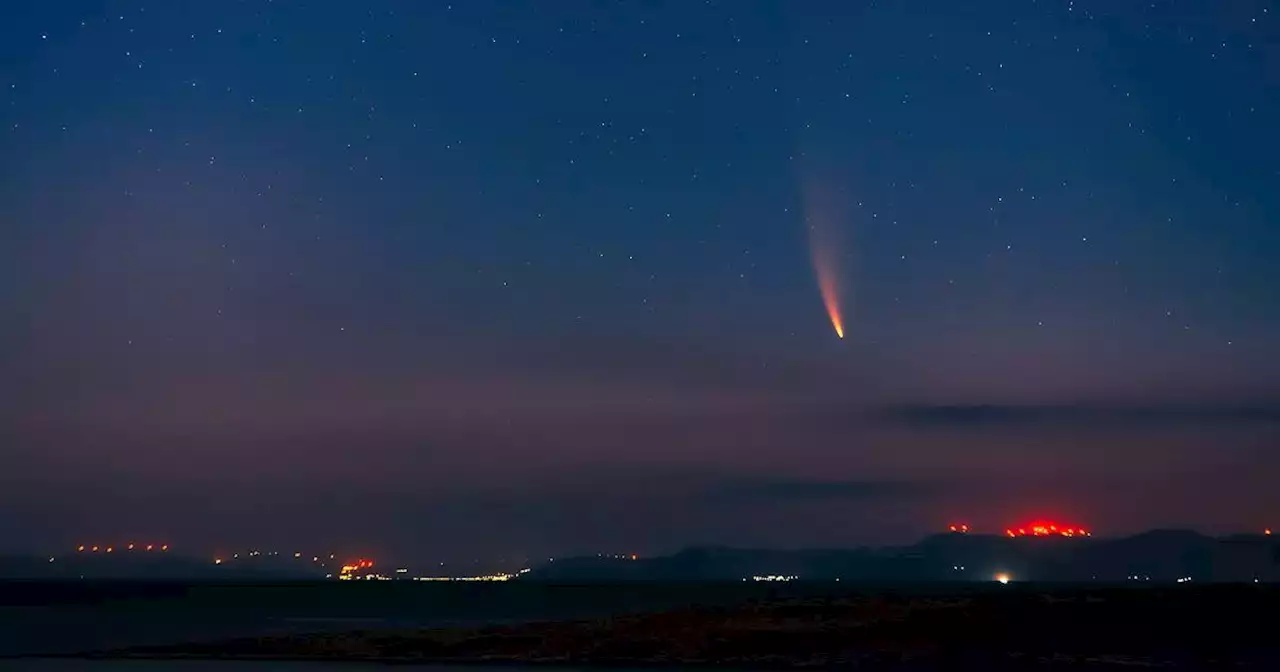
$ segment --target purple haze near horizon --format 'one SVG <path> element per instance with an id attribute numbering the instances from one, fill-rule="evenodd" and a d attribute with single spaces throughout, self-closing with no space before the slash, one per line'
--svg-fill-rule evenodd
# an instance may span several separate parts
<path id="1" fill-rule="evenodd" d="M 907 541 L 958 518 L 992 531 L 1028 516 L 1060 516 L 1112 533 L 1174 524 L 1224 532 L 1280 524 L 1280 495 L 1270 481 L 1280 463 L 1280 265 L 1280 130 L 1280 14 L 1271 3 L 931 2 L 920 4 L 718 2 L 615 6 L 592 3 L 156 3 L 22 0 L 7 9 L 0 34 L 0 208 L 0 549 L 57 550 L 85 540 L 162 539 L 182 548 L 266 546 L 358 550 L 418 558 L 666 551 L 690 543 L 812 547 Z M 846 339 L 835 339 L 813 278 L 806 226 L 819 219 L 838 235 Z M 828 208 L 804 200 L 811 189 L 826 190 Z"/>

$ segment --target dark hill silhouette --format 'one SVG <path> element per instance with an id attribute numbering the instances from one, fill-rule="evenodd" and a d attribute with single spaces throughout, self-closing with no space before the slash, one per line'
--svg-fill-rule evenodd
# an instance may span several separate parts
<path id="1" fill-rule="evenodd" d="M 168 580 L 188 581 L 322 579 L 324 575 L 323 571 L 304 562 L 297 562 L 292 558 L 265 558 L 217 565 L 207 560 L 200 560 L 169 553 L 75 553 L 52 557 L 0 556 L 0 579 L 43 580 L 112 580 L 135 581 Z"/>
<path id="2" fill-rule="evenodd" d="M 1156 530 L 1128 537 L 1116 538 L 1016 537 L 964 534 L 933 535 L 911 546 L 870 549 L 830 550 L 775 550 L 693 547 L 668 556 L 634 559 L 623 556 L 595 556 L 564 558 L 534 568 L 523 580 L 599 582 L 638 580 L 663 581 L 738 581 L 759 576 L 795 576 L 802 580 L 888 581 L 993 581 L 998 574 L 1008 574 L 1013 580 L 1056 582 L 1096 581 L 1105 582 L 1134 581 L 1172 582 L 1188 577 L 1195 581 L 1240 582 L 1280 582 L 1280 542 L 1267 535 L 1245 535 L 1217 538 L 1186 530 Z"/>
<path id="3" fill-rule="evenodd" d="M 1280 582 L 1280 538 L 1261 535 L 1239 535 L 1217 538 L 1186 530 L 1156 530 L 1121 538 L 1010 537 L 972 534 L 946 534 L 931 536 L 909 546 L 877 548 L 785 550 L 745 549 L 714 546 L 688 548 L 672 555 L 633 559 L 629 556 L 592 556 L 564 558 L 535 567 L 520 580 L 562 582 L 670 581 L 740 581 L 758 576 L 794 576 L 802 580 L 831 580 L 877 582 L 992 581 L 999 574 L 1007 574 L 1015 581 L 1073 582 L 1172 581 L 1188 577 L 1197 582 Z M 258 557 L 219 565 L 174 554 L 115 553 L 99 554 L 79 553 L 55 557 L 0 556 L 0 578 L 48 580 L 78 579 L 194 581 L 324 579 L 326 570 L 291 557 Z"/>

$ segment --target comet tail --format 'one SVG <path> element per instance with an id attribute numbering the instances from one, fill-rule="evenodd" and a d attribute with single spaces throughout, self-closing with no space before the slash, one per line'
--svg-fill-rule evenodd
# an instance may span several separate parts
<path id="1" fill-rule="evenodd" d="M 815 189 L 808 189 L 806 195 L 806 209 L 811 259 L 822 301 L 833 328 L 838 337 L 843 339 L 845 335 L 844 317 L 842 313 L 841 270 L 838 262 L 839 256 L 838 231 L 834 222 L 836 210 L 834 203 L 828 202 Z"/>
<path id="2" fill-rule="evenodd" d="M 844 328 L 840 308 L 837 283 L 834 270 L 830 270 L 818 263 L 815 257 L 815 271 L 817 275 L 819 288 L 826 311 L 837 336 L 842 339 L 844 338 Z"/>

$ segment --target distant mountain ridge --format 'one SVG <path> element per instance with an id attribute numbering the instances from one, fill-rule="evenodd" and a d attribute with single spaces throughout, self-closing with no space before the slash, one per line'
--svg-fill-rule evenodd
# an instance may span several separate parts
<path id="1" fill-rule="evenodd" d="M 1000 574 L 1014 581 L 1073 582 L 1171 582 L 1188 579 L 1198 582 L 1280 582 L 1280 537 L 1261 535 L 1207 536 L 1190 530 L 1155 530 L 1127 537 L 1014 537 L 955 533 L 930 536 L 913 545 L 875 548 L 780 550 L 710 546 L 690 547 L 671 555 L 643 558 L 628 556 L 586 556 L 561 558 L 536 566 L 518 578 L 522 581 L 569 582 L 669 581 L 748 581 L 758 577 L 791 577 L 804 581 L 922 582 L 951 581 L 994 581 Z M 325 568 L 289 557 L 261 557 L 220 564 L 172 554 L 74 554 L 54 557 L 0 556 L 0 579 L 67 580 L 167 580 L 190 581 L 253 580 L 314 580 L 327 578 Z"/>
<path id="2" fill-rule="evenodd" d="M 219 565 L 210 562 L 168 553 L 132 553 L 118 552 L 113 554 L 99 553 L 75 553 L 59 556 L 34 557 L 30 556 L 0 556 L 0 579 L 39 580 L 117 580 L 138 581 L 161 580 L 194 581 L 243 580 L 288 580 L 323 579 L 326 573 L 305 563 L 274 558 Z"/>
<path id="3" fill-rule="evenodd" d="M 822 581 L 993 581 L 1000 575 L 1016 581 L 1075 582 L 1174 582 L 1180 580 L 1215 582 L 1280 582 L 1280 540 L 1262 535 L 1212 537 L 1188 530 L 1155 530 L 1128 537 L 1115 538 L 1015 537 L 969 534 L 932 535 L 911 546 L 849 549 L 776 550 L 694 547 L 666 556 L 633 559 L 629 556 L 588 556 L 557 559 L 533 568 L 522 580 L 547 581 L 738 581 L 770 576 Z"/>

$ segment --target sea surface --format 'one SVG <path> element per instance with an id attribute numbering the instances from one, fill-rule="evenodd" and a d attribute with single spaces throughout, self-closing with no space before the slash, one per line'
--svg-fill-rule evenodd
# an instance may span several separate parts
<path id="1" fill-rule="evenodd" d="M 117 668 L 98 662 L 49 661 L 17 663 L 12 656 L 64 655 L 128 647 L 210 641 L 237 637 L 378 629 L 421 628 L 582 619 L 672 609 L 692 605 L 727 605 L 811 591 L 830 595 L 832 586 L 788 587 L 752 583 L 572 585 L 384 582 L 233 585 L 225 584 L 137 584 L 72 582 L 59 584 L 0 583 L 0 658 L 0 670 L 27 669 L 51 672 L 77 670 L 201 670 L 205 667 L 141 662 Z M 249 669 L 304 669 L 282 663 Z M 215 670 L 242 668 L 222 662 Z"/>
<path id="2" fill-rule="evenodd" d="M 208 661 L 99 661 L 44 659 L 23 659 L 10 661 L 0 661 L 0 668 L 8 672 L 254 672 L 386 672 L 390 669 L 406 669 L 402 666 L 390 667 L 376 664 L 342 663 Z M 500 668 L 491 668 L 468 666 L 431 665 L 422 667 L 433 672 L 521 672 L 530 668 L 518 666 L 504 666 Z M 557 668 L 557 672 L 575 672 L 575 668 Z M 547 667 L 540 667 L 544 672 Z"/>

